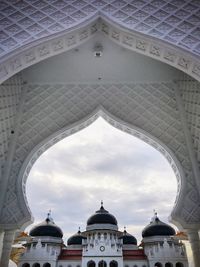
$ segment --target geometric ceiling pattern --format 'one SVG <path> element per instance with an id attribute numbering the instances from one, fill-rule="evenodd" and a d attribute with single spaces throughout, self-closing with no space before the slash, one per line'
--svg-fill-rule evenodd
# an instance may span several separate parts
<path id="1" fill-rule="evenodd" d="M 145 34 L 164 41 L 182 48 L 192 53 L 200 56 L 200 0 L 105 0 L 4 0 L 0 2 L 0 58 L 18 48 L 44 37 L 50 37 L 63 31 L 69 30 L 79 24 L 96 16 L 102 16 L 111 20 L 128 29 Z"/>

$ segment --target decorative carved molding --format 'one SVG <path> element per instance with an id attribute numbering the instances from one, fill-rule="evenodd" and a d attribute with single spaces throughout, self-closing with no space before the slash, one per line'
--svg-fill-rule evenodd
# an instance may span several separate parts
<path id="1" fill-rule="evenodd" d="M 0 69 L 0 82 L 4 81 L 16 73 L 45 59 L 69 50 L 78 46 L 99 32 L 102 32 L 112 40 L 122 46 L 133 51 L 140 53 L 165 63 L 170 65 L 188 74 L 200 82 L 200 59 L 189 52 L 182 50 L 182 48 L 171 45 L 162 40 L 157 40 L 149 36 L 144 35 L 140 33 L 124 29 L 118 25 L 112 23 L 106 18 L 95 17 L 85 27 L 85 24 L 80 24 L 78 28 L 71 31 L 64 32 L 60 36 L 56 36 L 51 38 L 47 37 L 42 39 L 39 44 L 34 44 L 34 42 L 28 45 L 21 51 L 16 50 L 16 53 L 10 54 L 6 58 L 2 58 L 2 63 Z"/>
<path id="2" fill-rule="evenodd" d="M 18 2 L 14 4 L 8 0 L 4 0 L 0 5 L 0 23 L 1 27 L 0 36 L 0 54 L 4 56 L 17 49 L 44 38 L 48 38 L 52 36 L 74 28 L 79 26 L 98 14 L 107 17 L 112 22 L 132 31 L 140 33 L 172 44 L 196 55 L 200 55 L 199 23 L 200 19 L 200 6 L 199 1 L 191 1 L 160 0 L 156 1 L 152 0 L 147 1 L 127 0 L 97 0 L 93 1 L 89 0 L 75 0 L 59 2 L 38 2 L 37 0 Z"/>

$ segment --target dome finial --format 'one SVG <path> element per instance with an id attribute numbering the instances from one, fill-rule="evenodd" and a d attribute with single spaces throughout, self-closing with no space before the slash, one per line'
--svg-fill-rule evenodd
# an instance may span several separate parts
<path id="1" fill-rule="evenodd" d="M 103 208 L 103 200 L 101 200 L 101 208 Z"/>
<path id="2" fill-rule="evenodd" d="M 78 230 L 78 234 L 81 234 L 80 227 L 79 225 Z"/>
<path id="3" fill-rule="evenodd" d="M 157 212 L 154 208 L 153 213 L 154 211 L 154 216 L 158 217 L 157 216 Z"/>
<path id="4" fill-rule="evenodd" d="M 128 233 L 127 232 L 126 230 L 126 226 L 124 226 L 124 234 Z"/>
<path id="5" fill-rule="evenodd" d="M 150 223 L 156 222 L 160 220 L 159 219 L 157 215 L 157 212 L 154 208 L 153 213 L 154 211 L 154 215 L 151 219 Z"/>
<path id="6" fill-rule="evenodd" d="M 51 209 L 50 209 L 47 214 L 47 217 L 50 221 L 51 213 Z"/>
<path id="7" fill-rule="evenodd" d="M 51 209 L 50 209 L 47 214 L 46 222 L 49 223 L 49 222 L 54 223 L 53 218 L 51 216 Z"/>
<path id="8" fill-rule="evenodd" d="M 49 223 L 51 220 L 51 210 L 49 210 L 47 214 L 46 222 Z"/>

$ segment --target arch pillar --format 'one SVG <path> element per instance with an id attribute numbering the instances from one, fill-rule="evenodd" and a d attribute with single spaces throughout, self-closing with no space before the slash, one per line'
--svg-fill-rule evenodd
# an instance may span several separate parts
<path id="1" fill-rule="evenodd" d="M 8 267 L 9 263 L 10 253 L 11 253 L 12 245 L 13 243 L 16 230 L 14 229 L 10 229 L 12 230 L 5 230 L 3 236 L 2 241 L 2 250 L 0 260 L 0 266 L 3 267 Z"/>
<path id="2" fill-rule="evenodd" d="M 1 258 L 2 253 L 3 245 L 4 232 L 1 228 L 0 233 L 0 260 Z"/>
<path id="3" fill-rule="evenodd" d="M 187 233 L 189 241 L 191 246 L 192 252 L 193 257 L 194 267 L 199 267 L 200 259 L 200 238 L 199 236 L 198 229 L 190 229 L 186 231 L 188 232 Z"/>

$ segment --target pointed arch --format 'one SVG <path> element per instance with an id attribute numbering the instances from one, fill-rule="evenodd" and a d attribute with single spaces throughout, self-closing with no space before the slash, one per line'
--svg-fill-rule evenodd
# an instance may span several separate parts
<path id="1" fill-rule="evenodd" d="M 96 263 L 92 260 L 91 260 L 87 263 L 87 267 L 96 267 Z"/>
<path id="2" fill-rule="evenodd" d="M 113 260 L 109 263 L 109 267 L 118 267 L 118 262 L 114 260 Z"/>
<path id="3" fill-rule="evenodd" d="M 106 261 L 102 260 L 100 262 L 99 260 L 98 267 L 107 267 L 107 265 Z"/>
<path id="4" fill-rule="evenodd" d="M 177 179 L 178 189 L 177 195 L 173 210 L 171 214 L 171 220 L 176 224 L 181 223 L 181 219 L 175 216 L 179 208 L 179 203 L 184 195 L 185 182 L 184 173 L 180 164 L 173 152 L 164 144 L 159 140 L 153 136 L 143 130 L 122 121 L 118 118 L 111 114 L 107 111 L 101 106 L 100 106 L 89 115 L 83 119 L 69 126 L 65 127 L 59 131 L 51 135 L 45 139 L 34 148 L 30 153 L 24 162 L 21 168 L 18 179 L 17 188 L 19 193 L 18 195 L 21 208 L 26 214 L 26 218 L 25 221 L 28 221 L 28 225 L 32 222 L 33 218 L 30 211 L 26 197 L 26 181 L 33 164 L 39 157 L 43 153 L 50 147 L 64 138 L 73 134 L 85 128 L 91 124 L 99 117 L 101 117 L 106 120 L 109 124 L 118 129 L 124 132 L 134 136 L 142 140 L 152 146 L 160 152 L 167 160 L 170 164 L 175 174 Z"/>

